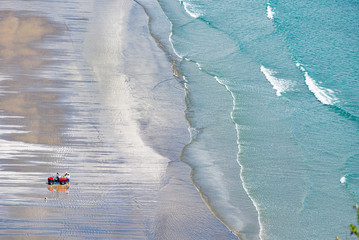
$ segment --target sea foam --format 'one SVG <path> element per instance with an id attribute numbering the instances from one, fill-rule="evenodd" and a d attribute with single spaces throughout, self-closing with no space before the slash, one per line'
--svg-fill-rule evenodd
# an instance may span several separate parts
<path id="1" fill-rule="evenodd" d="M 260 69 L 265 76 L 266 78 L 271 84 L 276 91 L 276 95 L 279 96 L 283 95 L 281 94 L 291 89 L 293 84 L 291 81 L 275 77 L 276 72 L 263 66 L 262 65 Z"/>
<path id="2" fill-rule="evenodd" d="M 340 181 L 342 184 L 346 182 L 346 177 L 344 176 L 340 178 Z"/>
<path id="3" fill-rule="evenodd" d="M 334 105 L 338 100 L 335 95 L 333 90 L 320 86 L 309 74 L 303 66 L 299 63 L 296 63 L 297 67 L 304 73 L 305 78 L 305 82 L 309 89 L 315 96 L 320 102 L 326 105 Z"/>
<path id="4" fill-rule="evenodd" d="M 193 4 L 189 3 L 190 2 L 181 1 L 183 5 L 185 10 L 190 16 L 194 18 L 198 18 L 202 16 L 202 12 Z"/>
<path id="5" fill-rule="evenodd" d="M 268 3 L 267 8 L 267 16 L 269 19 L 273 19 L 275 13 L 270 5 Z"/>

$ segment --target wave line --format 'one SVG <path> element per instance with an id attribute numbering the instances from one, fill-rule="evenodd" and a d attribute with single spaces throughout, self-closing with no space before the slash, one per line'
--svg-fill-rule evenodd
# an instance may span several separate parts
<path id="1" fill-rule="evenodd" d="M 279 96 L 283 95 L 281 94 L 291 89 L 293 84 L 292 82 L 284 79 L 278 78 L 274 76 L 277 72 L 274 71 L 263 66 L 262 65 L 260 69 L 265 76 L 267 80 L 268 80 L 276 91 L 276 95 Z"/>
<path id="2" fill-rule="evenodd" d="M 309 89 L 315 96 L 319 101 L 325 105 L 333 105 L 338 102 L 338 100 L 334 93 L 334 91 L 328 88 L 323 87 L 318 84 L 309 74 L 305 68 L 299 63 L 296 63 L 296 66 L 304 73 L 305 81 L 305 82 Z"/>

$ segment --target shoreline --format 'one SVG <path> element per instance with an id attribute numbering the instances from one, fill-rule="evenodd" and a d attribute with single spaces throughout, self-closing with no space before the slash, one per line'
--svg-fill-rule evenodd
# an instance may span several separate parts
<path id="1" fill-rule="evenodd" d="M 182 163 L 184 163 L 190 170 L 190 179 L 194 187 L 198 192 L 203 202 L 211 213 L 237 238 L 240 239 L 251 239 L 251 237 L 256 236 L 256 233 L 251 231 L 256 228 L 255 223 L 253 225 L 253 219 L 246 222 L 247 217 L 252 218 L 248 213 L 244 214 L 240 210 L 236 209 L 235 212 L 239 211 L 243 215 L 243 219 L 241 219 L 239 224 L 237 219 L 232 219 L 234 223 L 231 224 L 231 218 L 224 218 L 220 215 L 224 213 L 215 208 L 217 206 L 211 204 L 206 193 L 202 189 L 201 184 L 195 180 L 195 176 L 198 171 L 195 165 L 186 159 L 187 157 L 185 153 L 187 148 L 191 149 L 192 144 L 194 139 L 191 137 L 190 141 L 183 147 L 180 158 Z M 202 128 L 198 129 L 193 127 L 193 124 L 190 119 L 191 117 L 186 111 L 190 110 L 190 101 L 191 103 L 190 89 L 186 85 L 187 82 L 179 69 L 182 59 L 175 51 L 173 44 L 170 39 L 163 39 L 161 40 L 169 43 L 163 44 L 151 33 L 152 37 L 160 43 L 160 48 L 164 50 L 168 57 L 173 63 L 174 68 L 174 75 L 178 77 L 185 93 L 185 100 L 186 108 L 184 116 L 188 124 L 189 131 L 197 131 L 199 132 L 194 134 L 200 134 L 203 130 Z M 245 189 L 243 180 L 240 176 L 240 180 L 243 187 L 244 193 L 243 198 L 250 198 L 246 189 Z M 226 85 L 222 83 L 215 77 L 214 77 L 218 83 L 224 87 L 226 92 L 231 93 Z M 235 123 L 232 118 L 231 122 L 236 132 L 236 136 L 238 136 L 238 130 Z M 236 162 L 233 167 L 240 169 L 244 168 Z M 170 22 L 171 26 L 169 30 L 172 35 L 172 24 L 166 15 L 166 17 L 168 22 Z M 257 208 L 254 217 L 255 221 L 259 215 Z M 241 231 L 245 225 L 249 231 Z M 230 100 L 231 104 L 234 101 L 232 93 Z M 254 205 L 252 198 L 249 203 Z M 149 24 L 151 24 L 151 17 L 149 16 L 150 19 Z M 245 204 L 243 209 L 247 210 Z M 233 114 L 233 108 L 230 113 Z M 243 199 L 241 199 L 237 202 L 241 202 Z M 149 14 L 146 10 L 146 14 L 149 15 Z M 235 154 L 238 156 L 239 152 Z M 161 11 L 165 11 L 162 8 Z"/>
<path id="2" fill-rule="evenodd" d="M 186 124 L 184 129 L 187 136 L 187 143 L 183 144 L 182 145 L 180 153 L 175 159 L 170 159 L 169 166 L 168 164 L 167 172 L 171 172 L 169 178 L 174 178 L 174 182 L 172 184 L 170 179 L 165 188 L 171 188 L 176 189 L 176 191 L 170 190 L 174 196 L 178 191 L 185 191 L 191 196 L 193 203 L 199 205 L 196 207 L 201 208 L 201 216 L 197 216 L 198 220 L 202 218 L 206 219 L 212 226 L 209 227 L 212 231 L 216 229 L 223 233 L 216 233 L 216 237 L 222 238 L 224 236 L 228 239 L 237 239 L 237 236 L 229 230 L 225 224 L 219 219 L 209 205 L 204 201 L 203 194 L 196 186 L 191 176 L 194 169 L 187 163 L 182 160 L 182 155 L 185 148 L 192 142 L 190 142 L 188 129 L 191 123 L 185 116 L 185 111 L 189 106 L 183 106 L 182 114 L 183 120 Z M 176 54 L 171 54 L 167 48 L 153 33 L 151 27 L 152 19 L 148 10 L 140 1 L 134 0 L 138 5 L 142 7 L 148 19 L 148 26 L 150 35 L 158 46 L 159 49 L 163 51 L 166 56 L 168 61 L 171 65 L 172 73 L 175 78 L 173 80 L 176 85 L 180 86 L 183 93 L 183 105 L 185 100 L 185 88 L 183 84 L 182 76 L 177 66 L 179 59 L 176 59 Z M 193 229 L 204 229 L 208 228 L 205 223 L 201 226 L 197 226 Z M 179 209 L 183 209 L 183 203 L 177 202 L 178 205 L 180 205 Z M 191 204 L 186 203 L 187 208 L 191 205 L 190 209 L 194 207 Z M 165 191 L 164 195 L 168 195 L 168 190 Z M 182 183 L 183 184 L 178 184 L 179 178 Z M 177 188 L 182 185 L 182 190 Z M 189 198 L 184 198 L 183 201 L 185 201 Z M 195 220 L 196 224 L 197 225 L 199 221 Z M 174 237 L 172 232 L 170 237 Z M 185 186 L 182 182 L 186 182 Z M 157 1 L 154 2 L 159 5 Z M 194 212 L 189 210 L 188 210 L 188 212 Z M 207 240 L 207 237 L 203 238 Z"/>

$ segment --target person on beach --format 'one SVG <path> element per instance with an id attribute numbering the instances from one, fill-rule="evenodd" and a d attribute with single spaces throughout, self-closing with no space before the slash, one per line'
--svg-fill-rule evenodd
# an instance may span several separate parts
<path id="1" fill-rule="evenodd" d="M 67 172 L 66 172 L 63 177 L 68 179 L 69 182 L 70 180 L 70 174 Z"/>

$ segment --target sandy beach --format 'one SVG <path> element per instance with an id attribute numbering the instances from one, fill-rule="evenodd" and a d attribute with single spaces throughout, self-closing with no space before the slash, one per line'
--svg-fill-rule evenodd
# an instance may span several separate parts
<path id="1" fill-rule="evenodd" d="M 133 0 L 104 1 L 81 1 L 61 2 L 8 0 L 1 3 L 0 15 L 0 190 L 3 196 L 0 201 L 0 239 L 233 239 L 237 238 L 211 212 L 192 183 L 190 176 L 191 169 L 180 160 L 182 149 L 190 140 L 185 115 L 185 94 L 180 80 L 174 76 L 171 59 L 151 34 L 148 27 L 149 17 L 142 6 Z M 71 172 L 71 184 L 65 188 L 47 187 L 46 178 L 57 172 L 62 173 Z M 146 0 L 145 4 L 159 8 L 157 1 Z M 159 20 L 165 21 L 165 15 L 158 15 Z"/>

